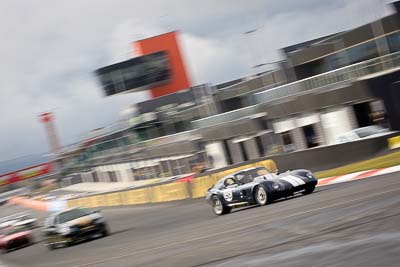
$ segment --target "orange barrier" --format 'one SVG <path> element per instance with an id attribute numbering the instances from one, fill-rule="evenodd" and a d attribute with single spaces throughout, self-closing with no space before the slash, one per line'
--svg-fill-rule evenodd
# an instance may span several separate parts
<path id="1" fill-rule="evenodd" d="M 8 200 L 8 203 L 23 206 L 31 209 L 43 211 L 48 211 L 49 209 L 47 203 L 43 201 L 36 200 L 30 199 L 26 197 L 16 196 L 18 197 L 14 197 Z"/>

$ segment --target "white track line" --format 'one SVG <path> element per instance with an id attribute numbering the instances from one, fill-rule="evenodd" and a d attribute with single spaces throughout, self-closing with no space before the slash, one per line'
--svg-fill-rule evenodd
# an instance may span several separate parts
<path id="1" fill-rule="evenodd" d="M 332 180 L 325 184 L 321 184 L 320 183 L 316 186 L 323 186 L 340 183 L 344 182 L 348 182 L 353 180 L 358 176 L 363 174 L 374 170 L 375 169 L 371 169 L 369 170 L 368 170 L 357 172 L 346 174 L 338 177 L 334 179 L 331 177 L 320 179 L 318 180 L 322 183 L 326 180 L 331 179 L 333 179 Z M 400 171 L 400 165 L 396 165 L 398 166 L 389 167 L 372 174 L 372 175 L 361 178 L 362 179 L 378 176 L 391 173 L 398 172 Z"/>
<path id="2" fill-rule="evenodd" d="M 328 184 L 333 184 L 338 183 L 350 181 L 359 175 L 364 173 L 367 171 L 359 171 L 361 172 L 357 172 L 344 175 L 337 178 Z"/>
<path id="3" fill-rule="evenodd" d="M 396 165 L 398 166 L 394 166 L 392 167 L 386 168 L 378 172 L 376 175 L 379 175 L 391 173 L 400 171 L 400 165 Z"/>

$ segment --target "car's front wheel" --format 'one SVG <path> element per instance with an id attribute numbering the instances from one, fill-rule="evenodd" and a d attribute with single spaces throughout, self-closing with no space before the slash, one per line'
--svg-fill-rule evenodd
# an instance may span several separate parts
<path id="1" fill-rule="evenodd" d="M 257 186 L 254 192 L 254 196 L 257 204 L 261 206 L 266 205 L 268 202 L 268 195 L 265 188 L 262 186 Z"/>
<path id="2" fill-rule="evenodd" d="M 109 234 L 108 226 L 105 225 L 103 230 L 102 233 L 102 237 L 107 237 Z"/>
<path id="3" fill-rule="evenodd" d="M 47 247 L 49 251 L 50 249 L 50 251 L 55 249 L 55 245 L 53 243 L 49 242 L 50 243 L 47 243 L 46 247 Z"/>
<path id="4" fill-rule="evenodd" d="M 213 196 L 212 199 L 213 212 L 217 215 L 221 215 L 229 213 L 231 210 L 231 208 L 227 206 L 223 205 L 223 204 L 219 198 L 217 197 L 219 196 Z"/>
<path id="5" fill-rule="evenodd" d="M 316 186 L 314 185 L 312 186 L 310 186 L 306 187 L 306 188 L 302 193 L 305 195 L 310 194 L 314 191 Z"/>

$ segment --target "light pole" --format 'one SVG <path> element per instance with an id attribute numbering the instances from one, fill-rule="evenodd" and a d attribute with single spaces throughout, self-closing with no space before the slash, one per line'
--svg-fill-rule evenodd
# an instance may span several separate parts
<path id="1" fill-rule="evenodd" d="M 52 156 L 52 160 L 54 165 L 54 170 L 58 173 L 60 172 L 59 163 L 57 157 L 59 153 L 60 149 L 60 145 L 58 136 L 55 128 L 54 121 L 54 114 L 51 112 L 46 112 L 39 114 L 39 119 L 45 126 L 48 137 L 49 142 Z"/>
<path id="2" fill-rule="evenodd" d="M 49 141 L 52 154 L 56 156 L 59 151 L 60 147 L 58 136 L 55 129 L 54 122 L 54 116 L 52 112 L 46 112 L 39 115 L 40 122 L 41 121 L 45 126 Z"/>
<path id="3" fill-rule="evenodd" d="M 256 63 L 257 61 L 257 57 L 255 53 L 253 53 L 251 45 L 250 46 L 251 41 L 247 39 L 247 36 L 249 36 L 256 32 L 259 29 L 251 29 L 253 30 L 249 30 L 243 33 L 243 35 L 245 35 L 246 40 L 248 49 L 250 56 L 250 60 L 254 62 L 252 63 Z"/>

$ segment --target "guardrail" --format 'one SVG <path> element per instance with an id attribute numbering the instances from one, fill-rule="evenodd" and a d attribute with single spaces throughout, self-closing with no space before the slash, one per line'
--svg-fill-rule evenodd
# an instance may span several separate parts
<path id="1" fill-rule="evenodd" d="M 198 139 L 200 137 L 196 134 L 196 130 L 187 131 L 178 133 L 137 142 L 126 144 L 122 144 L 117 147 L 112 147 L 99 151 L 87 151 L 86 158 L 84 159 L 76 159 L 68 163 L 65 163 L 62 169 L 65 173 L 75 168 L 79 168 L 86 167 L 93 165 L 92 162 L 104 160 L 111 157 L 118 156 L 125 156 L 139 152 L 149 147 L 169 144 L 183 141 L 190 140 Z M 110 141 L 115 141 L 127 137 L 124 136 Z M 90 148 L 89 145 L 86 149 Z"/>
<path id="2" fill-rule="evenodd" d="M 192 124 L 195 129 L 203 128 L 213 126 L 231 121 L 233 121 L 244 118 L 244 117 L 254 115 L 256 112 L 257 105 L 247 107 L 227 112 L 212 116 L 193 121 Z"/>
<path id="3" fill-rule="evenodd" d="M 321 74 L 315 76 L 291 83 L 280 86 L 261 92 L 255 94 L 256 103 L 266 103 L 284 97 L 300 93 L 338 83 L 342 83 L 352 81 L 365 76 L 400 67 L 400 52 L 396 52 L 391 54 L 365 61 L 348 66 Z"/>

